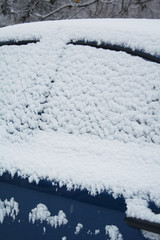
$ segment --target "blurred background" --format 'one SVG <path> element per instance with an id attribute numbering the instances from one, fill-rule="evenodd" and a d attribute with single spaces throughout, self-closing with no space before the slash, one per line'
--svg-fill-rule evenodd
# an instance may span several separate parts
<path id="1" fill-rule="evenodd" d="M 160 18 L 160 0 L 0 0 L 0 27 L 14 24 L 34 21 L 57 20 L 61 19 L 90 18 L 149 18 L 156 19 Z"/>

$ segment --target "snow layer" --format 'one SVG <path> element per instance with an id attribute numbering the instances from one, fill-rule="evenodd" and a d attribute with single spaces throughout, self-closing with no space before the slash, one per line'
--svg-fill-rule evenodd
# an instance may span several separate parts
<path id="1" fill-rule="evenodd" d="M 126 213 L 128 217 L 131 217 L 136 218 L 153 222 L 160 223 L 160 214 L 156 214 L 151 211 L 148 206 L 148 202 L 147 201 L 142 199 L 134 198 L 135 199 L 130 199 L 126 200 L 127 205 L 127 209 Z"/>
<path id="2" fill-rule="evenodd" d="M 118 226 L 110 225 L 106 225 L 105 229 L 106 233 L 106 234 L 109 238 L 109 240 L 123 240 L 122 234 L 120 233 L 118 228 L 116 227 Z"/>
<path id="3" fill-rule="evenodd" d="M 12 217 L 12 218 L 14 221 L 19 212 L 19 207 L 18 203 L 13 199 L 15 198 L 11 198 L 9 202 L 7 199 L 5 201 L 1 201 L 1 198 L 0 201 L 0 223 L 2 224 L 4 220 L 5 216 L 9 216 Z"/>
<path id="4" fill-rule="evenodd" d="M 114 44 L 122 44 L 131 48 L 134 49 L 144 50 L 146 52 L 157 55 L 160 55 L 160 20 L 156 19 L 105 19 L 90 19 L 86 20 L 71 20 L 53 21 L 44 22 L 23 24 L 12 26 L 5 27 L 0 29 L 0 41 L 14 40 L 41 39 L 47 38 L 45 37 L 51 34 L 55 38 L 60 37 L 59 40 L 67 41 L 71 39 L 77 39 L 96 40 L 100 42 L 103 41 Z"/>
<path id="5" fill-rule="evenodd" d="M 56 229 L 58 225 L 59 226 L 67 224 L 68 221 L 64 212 L 61 209 L 58 213 L 58 215 L 52 216 L 51 217 L 51 213 L 48 210 L 47 206 L 43 204 L 39 203 L 36 208 L 32 209 L 30 213 L 29 214 L 29 221 L 33 223 L 34 225 L 35 221 L 40 221 L 40 223 L 46 222 L 53 227 L 53 225 Z"/>
<path id="6" fill-rule="evenodd" d="M 138 57 L 134 57 L 122 52 L 117 52 L 81 46 L 65 45 L 71 40 L 81 39 L 101 41 L 114 44 L 122 44 L 133 49 L 140 49 L 152 54 L 160 55 L 160 20 L 124 20 L 109 19 L 105 20 L 85 20 L 31 23 L 8 27 L 0 29 L 0 41 L 32 39 L 39 38 L 40 42 L 36 44 L 30 44 L 23 46 L 6 46 L 0 47 L 0 160 L 0 175 L 7 171 L 14 175 L 16 171 L 21 177 L 28 177 L 30 181 L 38 181 L 42 178 L 55 182 L 59 182 L 60 186 L 66 184 L 68 189 L 75 188 L 87 189 L 93 194 L 106 190 L 116 196 L 121 193 L 127 199 L 137 195 L 148 200 L 150 199 L 160 206 L 160 119 L 160 69 L 159 64 L 146 61 Z"/>
<path id="7" fill-rule="evenodd" d="M 160 84 L 159 80 L 160 74 L 160 69 L 159 64 L 148 62 L 138 57 L 134 57 L 122 52 L 116 52 L 107 50 L 97 49 L 85 46 L 80 46 L 66 45 L 67 40 L 71 37 L 69 29 L 65 27 L 66 23 L 62 21 L 60 30 L 57 26 L 55 22 L 55 28 L 43 37 L 40 43 L 23 46 L 6 46 L 0 48 L 0 66 L 1 70 L 0 75 L 0 124 L 1 138 L 9 137 L 14 141 L 20 139 L 25 139 L 39 129 L 43 130 L 62 131 L 67 133 L 96 135 L 101 138 L 114 139 L 125 142 L 152 142 L 158 144 L 160 143 Z M 72 32 L 75 32 L 71 23 Z M 54 26 L 51 22 L 48 26 Z M 154 41 L 151 45 L 155 46 Z"/>
<path id="8" fill-rule="evenodd" d="M 126 199 L 137 195 L 143 197 L 149 197 L 160 205 L 160 177 L 159 179 L 160 167 L 159 159 L 160 153 L 160 149 L 159 145 L 151 144 L 144 144 L 126 143 L 115 141 L 111 141 L 92 136 L 77 136 L 60 133 L 46 133 L 41 131 L 34 136 L 29 142 L 13 143 L 8 142 L 0 145 L 0 174 L 3 174 L 7 169 L 13 176 L 17 170 L 20 176 L 24 177 L 28 176 L 30 181 L 34 180 L 38 182 L 40 178 L 59 182 L 60 186 L 66 184 L 68 189 L 77 188 L 86 189 L 93 194 L 106 190 L 114 194 L 114 197 L 121 193 Z"/>

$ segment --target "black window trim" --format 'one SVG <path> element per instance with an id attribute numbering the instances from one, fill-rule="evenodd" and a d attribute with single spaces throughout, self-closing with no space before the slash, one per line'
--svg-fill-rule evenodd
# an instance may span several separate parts
<path id="1" fill-rule="evenodd" d="M 143 58 L 143 59 L 151 61 L 156 63 L 160 63 L 160 56 L 158 55 L 153 55 L 149 53 L 144 52 L 144 50 L 140 50 L 136 49 L 134 50 L 130 48 L 123 45 L 124 44 L 120 45 L 114 44 L 103 42 L 99 43 L 96 41 L 92 41 L 80 39 L 81 40 L 71 40 L 68 44 L 78 45 L 87 46 L 98 48 L 100 48 L 108 50 L 121 51 L 125 52 L 134 56 L 137 56 Z"/>
<path id="2" fill-rule="evenodd" d="M 32 43 L 36 43 L 40 41 L 39 39 L 31 39 L 27 40 L 17 40 L 19 41 L 15 40 L 4 41 L 0 41 L 0 47 L 5 46 L 10 46 L 14 45 L 18 46 L 25 45 Z"/>

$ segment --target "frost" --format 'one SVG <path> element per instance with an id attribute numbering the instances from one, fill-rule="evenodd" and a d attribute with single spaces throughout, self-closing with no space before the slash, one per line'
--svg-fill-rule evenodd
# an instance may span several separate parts
<path id="1" fill-rule="evenodd" d="M 43 228 L 43 234 L 47 233 L 46 232 L 46 228 L 44 226 Z"/>
<path id="2" fill-rule="evenodd" d="M 15 198 L 11 198 L 9 202 L 7 199 L 5 201 L 1 201 L 0 199 L 0 223 L 3 223 L 5 216 L 7 216 L 12 217 L 12 218 L 14 221 L 19 212 L 19 207 L 18 203 L 13 199 Z"/>
<path id="3" fill-rule="evenodd" d="M 58 213 L 58 215 L 52 216 L 51 215 L 51 214 L 46 206 L 46 205 L 39 203 L 36 208 L 32 209 L 30 213 L 29 214 L 29 222 L 32 222 L 33 224 L 37 221 L 40 221 L 40 223 L 47 222 L 47 224 L 51 225 L 51 226 L 56 228 L 62 225 L 64 225 L 68 223 L 68 221 L 64 212 L 61 209 Z"/>
<path id="4" fill-rule="evenodd" d="M 106 233 L 106 234 L 109 238 L 109 240 L 123 240 L 122 234 L 120 233 L 118 228 L 116 226 L 112 225 L 106 225 L 105 229 Z"/>
<path id="5" fill-rule="evenodd" d="M 78 235 L 83 227 L 83 224 L 79 223 L 78 223 L 75 230 L 75 234 Z"/>

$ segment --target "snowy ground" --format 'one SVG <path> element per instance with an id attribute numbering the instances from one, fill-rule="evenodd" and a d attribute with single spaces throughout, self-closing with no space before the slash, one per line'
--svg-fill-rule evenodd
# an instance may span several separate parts
<path id="1" fill-rule="evenodd" d="M 37 181 L 41 178 L 46 178 L 52 181 L 59 181 L 60 185 L 66 184 L 68 188 L 85 188 L 93 194 L 106 190 L 116 196 L 121 193 L 126 199 L 135 196 L 153 201 L 160 207 L 160 89 L 160 65 L 140 58 L 131 56 L 123 52 L 117 52 L 81 46 L 65 45 L 72 39 L 82 39 L 102 41 L 115 44 L 122 44 L 133 49 L 143 50 L 151 54 L 160 55 L 160 20 L 112 20 L 83 20 L 37 23 L 8 27 L 0 29 L 0 41 L 32 39 L 40 39 L 40 43 L 21 46 L 5 46 L 0 48 L 0 171 L 2 175 L 7 169 L 13 176 L 17 170 L 19 175 Z"/>

